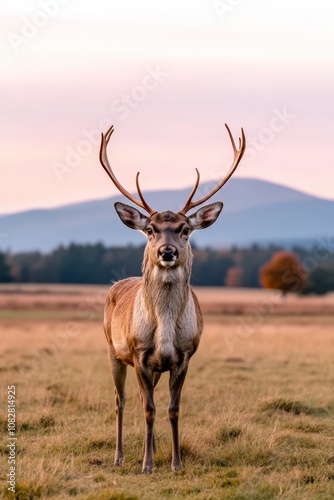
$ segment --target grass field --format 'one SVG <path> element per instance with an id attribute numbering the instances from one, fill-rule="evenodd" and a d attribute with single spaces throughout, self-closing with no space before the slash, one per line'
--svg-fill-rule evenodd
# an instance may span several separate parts
<path id="1" fill-rule="evenodd" d="M 2 455 L 8 453 L 6 446 L 7 417 L 6 413 L 7 385 L 16 384 L 17 440 L 17 499 L 52 498 L 75 498 L 79 500 L 172 499 L 186 498 L 205 499 L 334 499 L 334 340 L 333 315 L 327 314 L 310 314 L 310 303 L 297 299 L 300 310 L 308 314 L 284 312 L 282 299 L 273 305 L 263 296 L 259 299 L 249 292 L 242 298 L 234 291 L 240 314 L 219 312 L 218 290 L 212 299 L 212 291 L 201 292 L 205 311 L 205 329 L 199 350 L 191 361 L 181 403 L 180 431 L 184 470 L 173 474 L 170 469 L 171 443 L 167 414 L 168 396 L 167 373 L 163 376 L 156 390 L 157 418 L 156 422 L 157 450 L 154 473 L 147 476 L 141 475 L 144 422 L 133 369 L 128 370 L 124 439 L 126 457 L 123 468 L 114 468 L 115 421 L 113 387 L 106 355 L 106 343 L 101 324 L 101 299 L 105 289 L 91 289 L 82 295 L 82 308 L 74 300 L 71 307 L 66 301 L 66 295 L 77 297 L 76 290 L 64 288 L 52 297 L 48 296 L 49 306 L 43 300 L 46 290 L 41 295 L 40 307 L 29 307 L 29 297 L 39 295 L 35 289 L 10 292 L 12 304 L 0 297 L 1 352 L 0 357 L 1 399 Z M 14 498 L 6 489 L 7 463 L 1 470 L 1 497 Z M 210 303 L 216 304 L 210 312 Z M 60 306 L 65 301 L 69 307 Z"/>

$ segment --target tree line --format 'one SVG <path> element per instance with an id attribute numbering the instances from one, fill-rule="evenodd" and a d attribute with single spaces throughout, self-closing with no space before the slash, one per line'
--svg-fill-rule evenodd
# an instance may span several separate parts
<path id="1" fill-rule="evenodd" d="M 49 253 L 31 252 L 8 254 L 0 253 L 0 282 L 38 283 L 107 284 L 131 276 L 140 276 L 144 246 L 106 247 L 102 243 L 81 245 L 72 243 L 68 246 L 61 246 Z M 265 248 L 255 245 L 248 248 L 239 248 L 235 246 L 229 249 L 219 250 L 210 248 L 200 249 L 193 245 L 194 262 L 192 276 L 192 285 L 199 286 L 259 287 L 264 284 L 261 280 L 261 269 L 270 261 L 276 262 L 273 256 L 282 250 L 279 246 L 272 245 Z M 300 247 L 291 249 L 298 263 L 294 265 L 303 271 L 303 293 L 325 293 L 329 291 L 334 291 L 334 252 L 328 251 L 327 255 L 316 247 L 310 250 Z"/>

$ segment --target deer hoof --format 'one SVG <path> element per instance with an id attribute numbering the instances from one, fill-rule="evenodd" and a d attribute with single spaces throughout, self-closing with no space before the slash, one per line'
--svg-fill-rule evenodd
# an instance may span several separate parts
<path id="1" fill-rule="evenodd" d="M 114 466 L 119 466 L 123 465 L 124 457 L 121 457 L 114 460 Z"/>
<path id="2" fill-rule="evenodd" d="M 183 466 L 181 461 L 180 463 L 176 464 L 172 464 L 171 467 L 171 468 L 173 472 L 177 471 L 182 470 Z"/>
<path id="3" fill-rule="evenodd" d="M 149 465 L 145 466 L 144 466 L 142 470 L 142 474 L 148 474 L 152 473 L 153 468 L 153 464 L 152 466 L 147 466 Z"/>

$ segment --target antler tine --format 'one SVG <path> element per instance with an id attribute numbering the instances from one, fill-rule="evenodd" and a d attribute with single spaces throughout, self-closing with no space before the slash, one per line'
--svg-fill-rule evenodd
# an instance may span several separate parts
<path id="1" fill-rule="evenodd" d="M 137 172 L 136 179 L 136 183 L 137 191 L 141 200 L 142 204 L 143 204 L 143 208 L 151 215 L 154 213 L 156 213 L 156 211 L 152 210 L 147 203 L 144 198 L 142 194 L 141 189 L 139 183 L 139 178 L 140 172 Z"/>
<path id="2" fill-rule="evenodd" d="M 233 136 L 230 129 L 226 123 L 225 122 L 225 126 L 228 132 L 229 137 L 232 144 L 233 150 L 235 154 L 237 151 L 237 150 L 234 140 Z M 239 137 L 239 139 L 239 150 L 240 148 L 241 142 Z"/>
<path id="3" fill-rule="evenodd" d="M 104 169 L 119 191 L 127 198 L 135 204 L 140 207 L 147 211 L 151 215 L 156 212 L 148 206 L 142 194 L 139 186 L 138 179 L 139 173 L 137 174 L 136 179 L 136 183 L 139 196 L 140 200 L 136 198 L 123 187 L 119 182 L 115 176 L 110 166 L 107 154 L 107 146 L 109 142 L 111 136 L 114 131 L 114 127 L 112 125 L 105 133 L 101 133 L 101 139 L 100 154 L 99 156 L 101 165 Z"/>
<path id="4" fill-rule="evenodd" d="M 191 201 L 194 194 L 198 185 L 198 181 L 192 192 L 183 208 L 179 213 L 184 214 L 184 215 L 191 209 L 203 203 L 213 196 L 216 192 L 220 190 L 229 179 L 232 175 L 236 169 L 244 153 L 246 146 L 246 141 L 244 131 L 241 127 L 241 140 L 239 137 L 239 149 L 237 149 L 231 132 L 227 124 L 224 124 L 228 132 L 232 146 L 234 154 L 234 159 L 231 168 L 227 174 L 208 194 L 194 202 Z"/>
<path id="5" fill-rule="evenodd" d="M 197 178 L 195 184 L 195 185 L 188 198 L 186 202 L 185 207 L 186 207 L 190 204 L 193 197 L 198 187 L 200 179 L 200 174 L 197 168 L 195 168 L 197 174 Z M 184 211 L 184 209 L 179 212 L 179 213 L 183 213 Z"/>
<path id="6" fill-rule="evenodd" d="M 114 127 L 113 125 L 107 130 L 106 135 L 105 133 L 107 143 L 108 143 L 111 136 L 114 131 Z"/>

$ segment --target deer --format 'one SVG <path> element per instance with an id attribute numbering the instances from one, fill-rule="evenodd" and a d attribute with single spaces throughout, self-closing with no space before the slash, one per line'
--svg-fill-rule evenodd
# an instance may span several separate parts
<path id="1" fill-rule="evenodd" d="M 190 285 L 191 272 L 193 258 L 189 238 L 193 231 L 207 228 L 216 221 L 223 207 L 223 203 L 219 201 L 207 205 L 188 216 L 190 210 L 203 204 L 222 188 L 235 171 L 244 153 L 246 145 L 245 134 L 242 128 L 237 149 L 230 128 L 225 124 L 234 152 L 233 163 L 225 177 L 208 193 L 195 201 L 193 199 L 199 185 L 200 177 L 198 169 L 196 182 L 183 208 L 177 212 L 168 211 L 158 212 L 150 207 L 143 196 L 139 183 L 139 171 L 136 176 L 136 186 L 139 198 L 128 192 L 117 179 L 110 165 L 107 154 L 107 146 L 114 131 L 113 125 L 101 135 L 100 158 L 101 165 L 116 187 L 127 199 L 145 211 L 148 215 L 127 204 L 116 202 L 114 206 L 121 221 L 130 229 L 141 231 L 147 239 L 142 265 L 142 276 L 126 278 L 113 284 L 106 297 L 103 326 L 108 345 L 108 354 L 115 391 L 116 445 L 114 465 L 121 466 L 124 460 L 122 431 L 124 410 L 126 398 L 125 385 L 128 364 L 134 368 L 138 384 L 145 420 L 144 453 L 142 473 L 150 473 L 154 469 L 153 456 L 156 452 L 154 429 L 156 410 L 154 400 L 154 390 L 163 372 L 169 371 L 169 391 L 170 397 L 168 410 L 172 439 L 172 449 L 171 470 L 176 471 L 182 469 L 178 425 L 181 392 L 186 376 L 190 359 L 197 350 L 203 329 L 203 318 L 198 300 Z"/>

